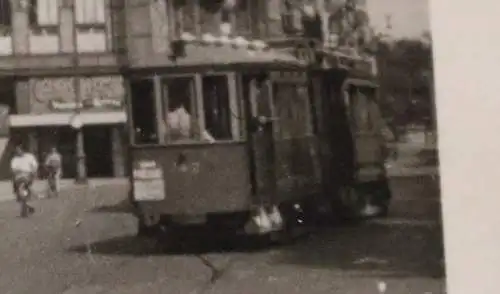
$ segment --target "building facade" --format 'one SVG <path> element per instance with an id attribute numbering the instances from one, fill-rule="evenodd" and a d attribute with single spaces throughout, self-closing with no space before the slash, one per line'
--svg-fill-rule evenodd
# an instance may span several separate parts
<path id="1" fill-rule="evenodd" d="M 64 156 L 63 173 L 64 177 L 74 177 L 77 171 L 77 149 L 81 147 L 84 152 L 88 176 L 93 177 L 125 176 L 126 141 L 125 124 L 125 82 L 120 72 L 122 66 L 119 52 L 124 46 L 120 44 L 118 35 L 125 20 L 119 20 L 120 14 L 113 11 L 123 11 L 123 1 L 93 0 L 22 0 L 18 1 L 0 0 L 0 84 L 1 92 L 0 103 L 9 107 L 9 134 L 0 139 L 0 177 L 9 177 L 8 165 L 14 146 L 20 143 L 42 160 L 51 146 L 56 146 Z M 76 144 L 78 131 L 70 127 L 71 121 L 77 114 L 83 124 L 81 131 L 84 139 L 80 147 Z"/>

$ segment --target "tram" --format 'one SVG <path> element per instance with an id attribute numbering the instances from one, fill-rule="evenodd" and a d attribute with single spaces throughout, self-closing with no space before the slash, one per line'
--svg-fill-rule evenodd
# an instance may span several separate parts
<path id="1" fill-rule="evenodd" d="M 130 199 L 134 205 L 139 225 L 139 234 L 148 234 L 179 224 L 195 224 L 214 225 L 218 228 L 249 234 L 266 234 L 285 231 L 302 223 L 305 213 L 300 210 L 307 205 L 325 203 L 332 208 L 330 213 L 348 216 L 361 216 L 369 201 L 359 191 L 359 183 L 385 183 L 381 147 L 380 127 L 372 123 L 379 114 L 376 105 L 376 85 L 370 67 L 358 69 L 353 66 L 354 59 L 326 52 L 319 55 L 312 48 L 287 50 L 272 47 L 261 41 L 251 41 L 238 38 L 232 40 L 196 39 L 184 35 L 176 51 L 183 52 L 172 58 L 172 64 L 160 67 L 131 70 L 126 74 L 129 85 L 128 103 L 130 139 L 129 149 Z M 304 58 L 304 53 L 309 56 L 321 56 L 321 61 Z M 385 199 L 380 205 L 385 212 L 388 203 Z M 302 48 L 297 45 L 288 48 Z"/>

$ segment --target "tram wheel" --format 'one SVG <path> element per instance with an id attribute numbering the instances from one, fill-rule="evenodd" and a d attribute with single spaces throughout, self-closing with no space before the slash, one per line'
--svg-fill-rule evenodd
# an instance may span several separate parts
<path id="1" fill-rule="evenodd" d="M 390 204 L 386 203 L 381 206 L 381 211 L 378 216 L 379 217 L 384 218 L 388 217 L 389 213 L 389 205 Z"/>
<path id="2" fill-rule="evenodd" d="M 284 229 L 274 232 L 270 233 L 270 239 L 272 243 L 279 245 L 289 245 L 302 238 L 307 236 L 311 231 L 310 227 L 292 222 L 285 223 Z"/>

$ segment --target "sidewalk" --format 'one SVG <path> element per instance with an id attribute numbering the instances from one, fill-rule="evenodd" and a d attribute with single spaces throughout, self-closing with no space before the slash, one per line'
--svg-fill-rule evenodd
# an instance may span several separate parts
<path id="1" fill-rule="evenodd" d="M 128 178 L 95 178 L 93 179 L 89 179 L 88 186 L 94 188 L 106 185 L 127 184 Z M 0 181 L 0 202 L 8 201 L 15 199 L 12 189 L 12 183 L 9 181 Z M 46 180 L 36 180 L 33 186 L 34 191 L 40 198 L 44 198 L 46 194 L 47 184 Z M 74 179 L 61 179 L 61 191 L 69 190 L 74 189 L 80 187 L 85 187 L 85 185 L 80 184 L 76 184 Z"/>
<path id="2" fill-rule="evenodd" d="M 390 163 L 386 165 L 387 176 L 392 177 L 401 177 L 424 176 L 439 176 L 439 167 L 427 166 L 415 167 L 409 166 L 405 166 L 401 164 L 394 163 Z"/>

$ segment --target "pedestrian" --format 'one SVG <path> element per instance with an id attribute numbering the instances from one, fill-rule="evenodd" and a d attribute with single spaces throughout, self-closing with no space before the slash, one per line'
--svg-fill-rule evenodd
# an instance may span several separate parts
<path id="1" fill-rule="evenodd" d="M 21 204 L 21 216 L 24 217 L 26 216 L 26 212 L 30 214 L 34 213 L 34 208 L 28 205 L 25 200 L 21 199 L 18 195 L 18 189 L 19 185 L 25 181 L 28 187 L 29 194 L 28 198 L 33 195 L 32 186 L 37 174 L 38 168 L 38 162 L 34 155 L 30 153 L 23 150 L 21 146 L 17 146 L 15 150 L 15 154 L 12 159 L 10 165 L 12 174 L 13 190 L 16 198 Z"/>
<path id="2" fill-rule="evenodd" d="M 58 151 L 56 147 L 52 147 L 45 159 L 44 165 L 47 172 L 48 196 L 48 197 L 55 196 L 57 197 L 59 192 L 60 186 L 60 180 L 62 173 L 62 156 Z"/>

